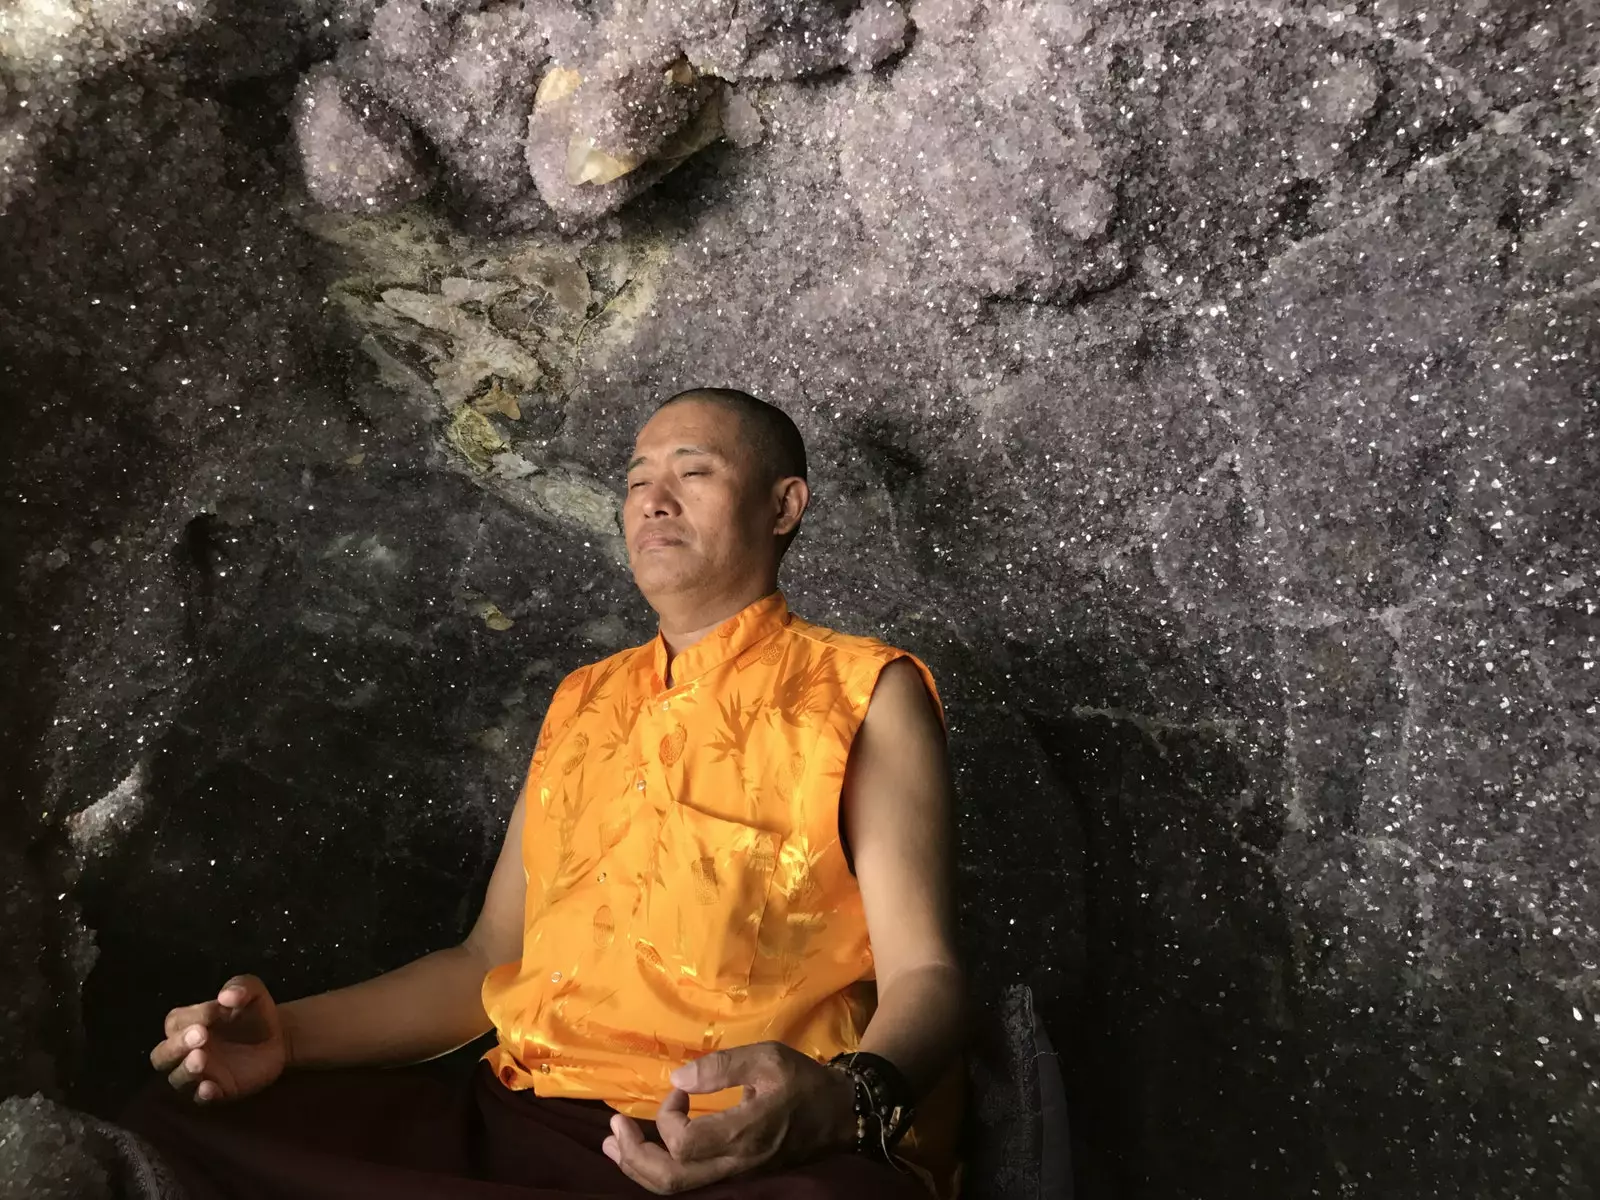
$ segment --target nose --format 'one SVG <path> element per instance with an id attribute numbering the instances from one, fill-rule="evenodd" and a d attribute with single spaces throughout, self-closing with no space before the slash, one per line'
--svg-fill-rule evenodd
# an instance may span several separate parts
<path id="1" fill-rule="evenodd" d="M 653 482 L 636 489 L 641 515 L 647 518 L 671 517 L 679 514 L 680 508 L 671 488 L 658 482 Z"/>

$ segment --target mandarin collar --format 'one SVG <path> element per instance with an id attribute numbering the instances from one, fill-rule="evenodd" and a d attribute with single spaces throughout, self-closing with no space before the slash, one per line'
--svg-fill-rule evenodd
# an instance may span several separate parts
<path id="1" fill-rule="evenodd" d="M 749 605 L 672 659 L 674 689 L 690 682 L 738 656 L 747 649 L 786 626 L 791 618 L 784 594 L 779 589 Z M 669 664 L 669 657 L 664 639 L 659 632 L 652 643 L 657 690 L 663 688 Z"/>

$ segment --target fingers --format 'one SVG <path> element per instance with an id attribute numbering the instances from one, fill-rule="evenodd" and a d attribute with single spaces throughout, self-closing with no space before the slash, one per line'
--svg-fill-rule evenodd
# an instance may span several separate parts
<path id="1" fill-rule="evenodd" d="M 174 1068 L 168 1072 L 168 1083 L 177 1090 L 186 1090 L 200 1080 L 206 1068 L 208 1057 L 206 1050 L 196 1048 L 184 1055 Z"/>
<path id="2" fill-rule="evenodd" d="M 677 1155 L 676 1147 L 690 1124 L 689 1115 L 689 1095 L 680 1089 L 672 1089 L 664 1099 L 659 1107 L 655 1118 L 657 1130 L 668 1150 Z"/>
<path id="3" fill-rule="evenodd" d="M 215 1000 L 173 1009 L 167 1015 L 164 1022 L 164 1032 L 169 1038 L 194 1025 L 210 1025 L 222 1018 L 225 1010 Z"/>
<path id="4" fill-rule="evenodd" d="M 214 1001 L 172 1010 L 165 1019 L 164 1026 L 167 1037 L 152 1049 L 149 1060 L 157 1071 L 171 1071 L 192 1049 L 206 1044 L 209 1037 L 209 1027 L 225 1019 L 226 1010 Z"/>
<path id="5" fill-rule="evenodd" d="M 719 1050 L 676 1068 L 670 1075 L 670 1081 L 674 1088 L 692 1094 L 701 1094 L 721 1090 L 732 1085 L 726 1081 L 736 1067 L 732 1061 L 734 1051 Z"/>
<path id="6" fill-rule="evenodd" d="M 663 1143 L 675 1159 L 688 1163 L 734 1159 L 746 1168 L 762 1163 L 773 1153 L 780 1128 L 773 1124 L 780 1105 L 775 1099 L 758 1097 L 735 1105 L 723 1111 L 691 1119 L 662 1112 L 657 1119 L 657 1129 Z"/>
<path id="7" fill-rule="evenodd" d="M 266 994 L 265 984 L 255 975 L 237 975 L 230 978 L 220 990 L 217 999 L 218 1003 L 231 1011 L 238 1011 Z"/>
<path id="8" fill-rule="evenodd" d="M 636 1122 L 620 1113 L 612 1117 L 610 1124 L 612 1135 L 606 1138 L 602 1145 L 603 1152 L 615 1162 L 621 1163 L 624 1143 L 626 1142 L 630 1155 L 636 1146 L 644 1141 L 642 1134 Z"/>
<path id="9" fill-rule="evenodd" d="M 194 1100 L 202 1104 L 225 1099 L 228 1093 L 225 1084 L 231 1077 L 222 1064 L 206 1048 L 196 1048 L 188 1052 L 167 1074 L 167 1082 L 177 1091 L 190 1091 Z"/>
<path id="10" fill-rule="evenodd" d="M 170 1010 L 164 1020 L 164 1038 L 150 1053 L 151 1064 L 156 1070 L 168 1073 L 175 1086 L 186 1086 L 192 1081 L 185 1062 L 192 1051 L 209 1043 L 211 1030 L 234 1020 L 252 1003 L 267 995 L 265 986 L 258 977 L 251 975 L 235 975 L 220 988 L 217 999 Z"/>
<path id="11" fill-rule="evenodd" d="M 637 1123 L 619 1113 L 612 1120 L 612 1136 L 605 1140 L 602 1149 L 630 1179 L 656 1194 L 670 1195 L 696 1188 L 731 1177 L 743 1169 L 743 1164 L 727 1158 L 692 1162 L 680 1162 L 664 1147 L 646 1141 Z"/>
<path id="12" fill-rule="evenodd" d="M 672 1072 L 670 1080 L 674 1087 L 691 1094 L 706 1094 L 740 1086 L 753 1086 L 769 1077 L 782 1066 L 781 1057 L 771 1043 L 761 1043 L 717 1051 L 685 1064 Z"/>
<path id="13" fill-rule="evenodd" d="M 206 1038 L 203 1026 L 193 1025 L 173 1036 L 163 1040 L 152 1049 L 149 1056 L 151 1064 L 155 1070 L 165 1072 L 173 1070 L 191 1049 L 202 1044 Z"/>

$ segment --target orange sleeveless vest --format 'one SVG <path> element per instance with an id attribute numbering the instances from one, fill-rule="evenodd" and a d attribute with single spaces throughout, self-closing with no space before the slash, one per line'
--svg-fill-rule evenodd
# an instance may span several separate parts
<path id="1" fill-rule="evenodd" d="M 856 1047 L 874 1006 L 873 963 L 861 896 L 839 840 L 839 801 L 848 754 L 884 665 L 907 655 L 873 640 L 834 633 L 791 616 L 780 592 L 747 608 L 671 661 L 672 687 L 665 686 L 668 658 L 661 638 L 576 671 L 560 685 L 551 702 L 524 786 L 527 901 L 522 958 L 489 972 L 481 994 L 499 1041 L 486 1057 L 504 1085 L 544 1095 L 599 1099 L 636 1118 L 652 1119 L 677 1065 L 716 1049 L 776 1039 L 821 1061 Z M 723 1109 L 741 1099 L 737 1090 L 692 1099 L 695 1114 Z M 927 668 L 913 658 L 935 696 Z"/>

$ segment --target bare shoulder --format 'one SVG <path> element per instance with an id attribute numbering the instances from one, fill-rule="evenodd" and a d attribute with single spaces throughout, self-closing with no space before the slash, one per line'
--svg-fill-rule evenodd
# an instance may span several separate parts
<path id="1" fill-rule="evenodd" d="M 884 710 L 907 710 L 929 715 L 933 713 L 932 699 L 929 694 L 923 673 L 909 656 L 902 656 L 888 663 L 882 670 L 868 712 Z"/>
<path id="2" fill-rule="evenodd" d="M 890 735 L 943 736 L 943 722 L 936 702 L 922 668 L 910 657 L 900 657 L 884 666 L 878 677 L 863 725 L 864 730 Z"/>

